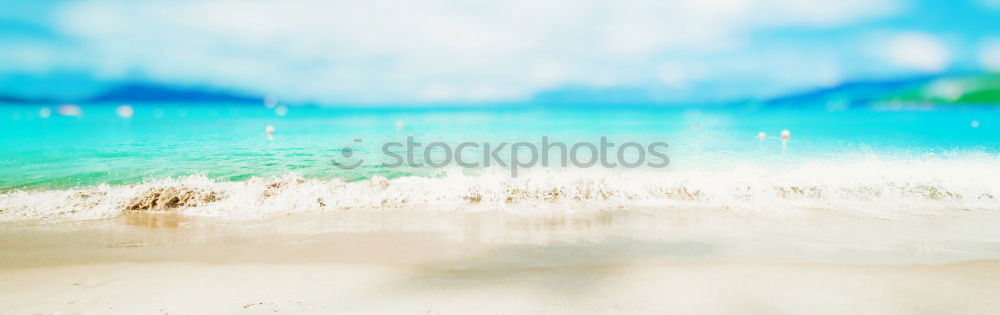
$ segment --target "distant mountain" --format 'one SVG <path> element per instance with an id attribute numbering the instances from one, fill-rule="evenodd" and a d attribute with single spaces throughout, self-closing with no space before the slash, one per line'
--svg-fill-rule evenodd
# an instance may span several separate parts
<path id="1" fill-rule="evenodd" d="M 46 103 L 51 103 L 55 101 L 48 99 L 28 98 L 6 95 L 0 95 L 0 103 L 15 104 L 23 104 Z"/>
<path id="2" fill-rule="evenodd" d="M 90 97 L 74 99 L 31 98 L 12 95 L 0 95 L 0 103 L 15 104 L 42 104 L 65 103 L 118 103 L 141 102 L 169 102 L 186 103 L 209 102 L 242 103 L 260 103 L 264 97 L 223 90 L 172 86 L 150 83 L 136 83 L 132 82 L 119 85 Z"/>
<path id="3" fill-rule="evenodd" d="M 144 83 L 129 83 L 111 89 L 98 95 L 81 101 L 82 102 L 229 102 L 233 103 L 254 102 L 261 102 L 263 97 L 238 93 L 227 91 L 196 88 L 186 88 Z"/>
<path id="4" fill-rule="evenodd" d="M 13 103 L 18 104 L 23 103 L 27 103 L 26 99 L 10 96 L 8 96 L 0 95 L 0 103 Z"/>
<path id="5" fill-rule="evenodd" d="M 900 90 L 896 93 L 890 94 L 881 99 L 880 102 L 903 103 L 939 104 L 996 105 L 1000 105 L 1000 73 L 957 76 L 938 78 L 923 84 Z"/>
<path id="6" fill-rule="evenodd" d="M 829 109 L 840 109 L 854 107 L 889 107 L 967 105 L 1000 105 L 1000 73 L 987 74 L 956 74 L 918 77 L 896 80 L 851 82 L 832 87 L 819 89 L 762 100 L 755 100 L 751 103 L 769 107 L 825 107 Z M 75 99 L 60 99 L 32 98 L 9 95 L 0 95 L 0 103 L 15 104 L 164 102 L 186 103 L 213 102 L 220 103 L 259 103 L 263 100 L 262 96 L 225 90 L 176 86 L 152 83 L 128 82 L 114 87 L 89 98 Z M 660 100 L 653 100 L 651 95 L 628 89 L 615 89 L 596 92 L 583 88 L 566 88 L 538 94 L 526 104 L 544 104 L 548 106 L 573 106 L 588 105 L 601 106 L 609 104 L 652 104 L 656 106 L 665 104 Z M 718 104 L 746 104 L 744 101 L 734 100 L 729 102 L 716 100 Z"/>
<path id="7" fill-rule="evenodd" d="M 861 81 L 851 82 L 832 87 L 778 97 L 762 101 L 764 105 L 798 107 L 806 106 L 849 107 L 874 107 L 890 105 L 953 105 L 957 104 L 974 105 L 1000 105 L 1000 74 L 965 74 L 961 75 L 926 76 L 898 80 L 876 81 Z"/>

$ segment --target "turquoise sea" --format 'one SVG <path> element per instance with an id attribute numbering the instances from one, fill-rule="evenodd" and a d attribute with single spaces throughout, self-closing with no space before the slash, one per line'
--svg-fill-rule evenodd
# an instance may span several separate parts
<path id="1" fill-rule="evenodd" d="M 296 198 L 318 204 L 310 205 L 275 201 L 274 207 L 379 207 L 387 204 L 402 207 L 462 207 L 469 200 L 529 201 L 580 200 L 663 202 L 716 202 L 729 206 L 759 199 L 761 205 L 802 197 L 827 204 L 849 199 L 890 201 L 902 197 L 924 206 L 920 199 L 949 200 L 948 208 L 988 204 L 1000 195 L 1000 184 L 989 174 L 1000 174 L 1000 111 L 991 107 L 967 107 L 924 110 L 871 110 L 781 109 L 715 106 L 689 107 L 626 107 L 613 109 L 542 107 L 422 109 L 352 109 L 298 106 L 269 108 L 261 104 L 131 104 L 134 114 L 128 119 L 116 114 L 118 105 L 81 105 L 82 115 L 62 117 L 56 107 L 12 105 L 0 107 L 0 164 L 1 215 L 33 218 L 61 204 L 54 195 L 103 190 L 108 199 L 91 202 L 105 214 L 120 211 L 121 205 L 151 186 L 175 185 L 220 192 L 220 196 L 238 196 L 233 190 L 259 190 L 285 178 L 319 191 L 300 189 Z M 667 143 L 668 168 L 531 167 L 512 179 L 503 167 L 418 166 L 386 167 L 382 146 L 385 142 L 405 142 L 408 136 L 421 143 L 442 142 L 453 147 L 462 142 L 508 143 L 499 156 L 510 156 L 510 142 L 539 143 L 543 137 L 571 145 L 578 142 L 598 143 L 603 135 L 612 142 Z M 368 190 L 354 186 L 380 180 L 396 191 Z M 484 156 L 480 145 L 461 152 L 470 160 Z M 341 169 L 332 160 L 345 164 L 361 161 L 356 169 Z M 315 202 L 317 194 L 333 194 L 332 201 Z M 446 157 L 439 151 L 431 151 L 432 161 Z M 78 203 L 62 207 L 80 214 Z M 790 140 L 778 139 L 782 130 L 789 130 Z M 352 200 L 345 200 L 342 189 L 351 189 Z M 416 153 L 414 162 L 423 164 L 424 155 Z M 405 155 L 405 150 L 395 146 L 391 151 Z M 627 159 L 638 158 L 631 150 Z M 235 208 L 256 206 L 231 204 Z M 271 125 L 273 136 L 264 132 Z"/>
<path id="2" fill-rule="evenodd" d="M 1000 111 L 993 109 L 959 109 L 928 111 L 888 111 L 852 110 L 833 112 L 822 110 L 751 110 L 742 108 L 573 110 L 569 109 L 425 109 L 358 110 L 315 107 L 289 108 L 284 117 L 263 106 L 211 104 L 196 105 L 134 104 L 134 116 L 127 120 L 115 115 L 115 105 L 83 106 L 83 117 L 62 117 L 55 113 L 48 119 L 39 118 L 40 106 L 0 106 L 2 142 L 0 149 L 0 189 L 52 189 L 94 185 L 137 183 L 150 178 L 173 177 L 201 174 L 213 179 L 230 181 L 295 172 L 307 178 L 338 178 L 356 180 L 378 175 L 392 178 L 410 175 L 428 175 L 430 170 L 408 167 L 396 169 L 382 168 L 381 145 L 388 141 L 404 142 L 407 135 L 424 144 L 440 140 L 453 146 L 461 142 L 539 142 L 544 135 L 553 141 L 598 143 L 601 135 L 613 142 L 666 142 L 673 169 L 732 164 L 784 165 L 811 160 L 837 161 L 870 155 L 888 158 L 956 157 L 972 154 L 992 155 L 1000 152 Z M 348 145 L 366 162 L 357 170 L 343 170 L 330 163 Z M 778 138 L 780 130 L 789 129 L 792 138 L 784 144 Z M 482 147 L 465 149 L 465 154 L 481 155 Z M 270 141 L 265 133 L 267 125 L 276 129 Z M 765 132 L 769 138 L 757 140 L 758 132 Z M 420 162 L 424 157 L 418 151 L 414 158 Z M 404 125 L 397 131 L 396 122 Z"/>

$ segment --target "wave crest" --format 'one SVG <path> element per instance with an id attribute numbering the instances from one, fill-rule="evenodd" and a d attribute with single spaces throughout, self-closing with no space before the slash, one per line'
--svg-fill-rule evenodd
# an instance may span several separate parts
<path id="1" fill-rule="evenodd" d="M 789 209 L 817 208 L 839 210 L 859 215 L 880 215 L 905 212 L 938 212 L 959 209 L 1000 209 L 996 199 L 1000 194 L 1000 180 L 986 174 L 1000 174 L 1000 164 L 990 160 L 932 160 L 886 161 L 874 159 L 844 163 L 814 163 L 786 169 L 770 169 L 748 166 L 722 170 L 658 171 L 643 170 L 614 173 L 608 170 L 536 170 L 513 179 L 501 170 L 474 175 L 452 172 L 436 177 L 406 177 L 391 179 L 375 176 L 366 181 L 346 182 L 335 179 L 305 179 L 293 174 L 275 178 L 255 178 L 240 182 L 215 181 L 202 176 L 155 180 L 140 184 L 113 186 L 106 185 L 66 190 L 17 191 L 0 194 L 0 221 L 40 219 L 88 219 L 114 217 L 129 211 L 177 211 L 191 215 L 231 217 L 256 217 L 292 213 L 337 211 L 359 209 L 493 210 L 502 209 L 540 209 L 544 211 L 641 207 L 703 206 L 750 212 L 773 212 Z"/>

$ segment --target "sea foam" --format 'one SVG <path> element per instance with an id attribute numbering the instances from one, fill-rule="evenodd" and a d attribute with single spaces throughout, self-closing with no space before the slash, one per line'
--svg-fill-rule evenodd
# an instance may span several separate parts
<path id="1" fill-rule="evenodd" d="M 217 181 L 203 176 L 150 180 L 144 183 L 128 185 L 102 185 L 62 190 L 13 191 L 0 194 L 0 221 L 93 219 L 115 217 L 131 211 L 176 211 L 187 215 L 241 218 L 255 218 L 275 215 L 356 210 L 409 209 L 416 211 L 512 211 L 527 209 L 538 211 L 610 210 L 634 207 L 712 207 L 741 213 L 775 213 L 792 209 L 826 209 L 864 216 L 958 213 L 962 210 L 1000 210 L 1000 164 L 991 158 L 965 159 L 884 160 L 866 159 L 847 162 L 814 162 L 787 168 L 765 168 L 757 166 L 738 166 L 727 169 L 705 170 L 637 170 L 616 172 L 606 169 L 534 170 L 512 178 L 503 169 L 475 174 L 453 171 L 430 177 L 404 177 L 392 179 L 376 176 L 366 180 L 347 182 L 337 179 L 308 179 L 292 174 L 274 178 L 254 178 L 244 181 Z"/>

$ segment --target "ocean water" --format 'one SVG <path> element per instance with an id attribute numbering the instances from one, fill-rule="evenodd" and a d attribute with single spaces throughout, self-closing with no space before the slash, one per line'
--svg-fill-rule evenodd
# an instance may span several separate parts
<path id="1" fill-rule="evenodd" d="M 94 218 L 116 216 L 149 191 L 165 187 L 184 188 L 201 197 L 179 210 L 195 215 L 250 216 L 365 208 L 492 209 L 515 207 L 572 209 L 694 205 L 761 211 L 784 208 L 821 208 L 870 213 L 1000 208 L 1000 111 L 989 106 L 912 111 L 796 109 L 753 109 L 742 107 L 698 107 L 583 109 L 543 107 L 436 109 L 347 109 L 290 106 L 284 115 L 262 105 L 224 104 L 131 104 L 135 114 L 129 119 L 116 116 L 116 105 L 82 105 L 82 116 L 62 116 L 51 106 L 51 117 L 42 118 L 42 106 L 0 105 L 0 220 Z M 482 143 L 508 143 L 498 156 L 511 157 L 510 144 L 517 142 L 539 143 L 544 136 L 552 142 L 598 144 L 603 136 L 615 144 L 664 142 L 670 145 L 661 151 L 670 159 L 668 167 L 522 167 L 513 177 L 510 168 L 450 165 L 439 168 L 424 165 L 423 147 L 415 154 L 413 164 L 386 168 L 382 145 L 388 142 L 405 142 L 408 136 L 423 144 L 439 141 L 453 148 L 464 141 L 480 144 L 462 151 L 469 162 L 483 159 Z M 446 158 L 443 151 L 433 150 L 428 154 L 432 162 Z M 636 150 L 625 151 L 626 160 L 639 159 Z M 792 133 L 786 142 L 777 137 L 783 129 Z M 404 156 L 407 150 L 395 146 L 390 151 Z M 660 158 L 645 154 L 648 162 L 663 162 Z M 360 167 L 348 169 L 337 167 L 356 163 Z M 264 133 L 267 126 L 275 128 L 272 136 Z"/>

